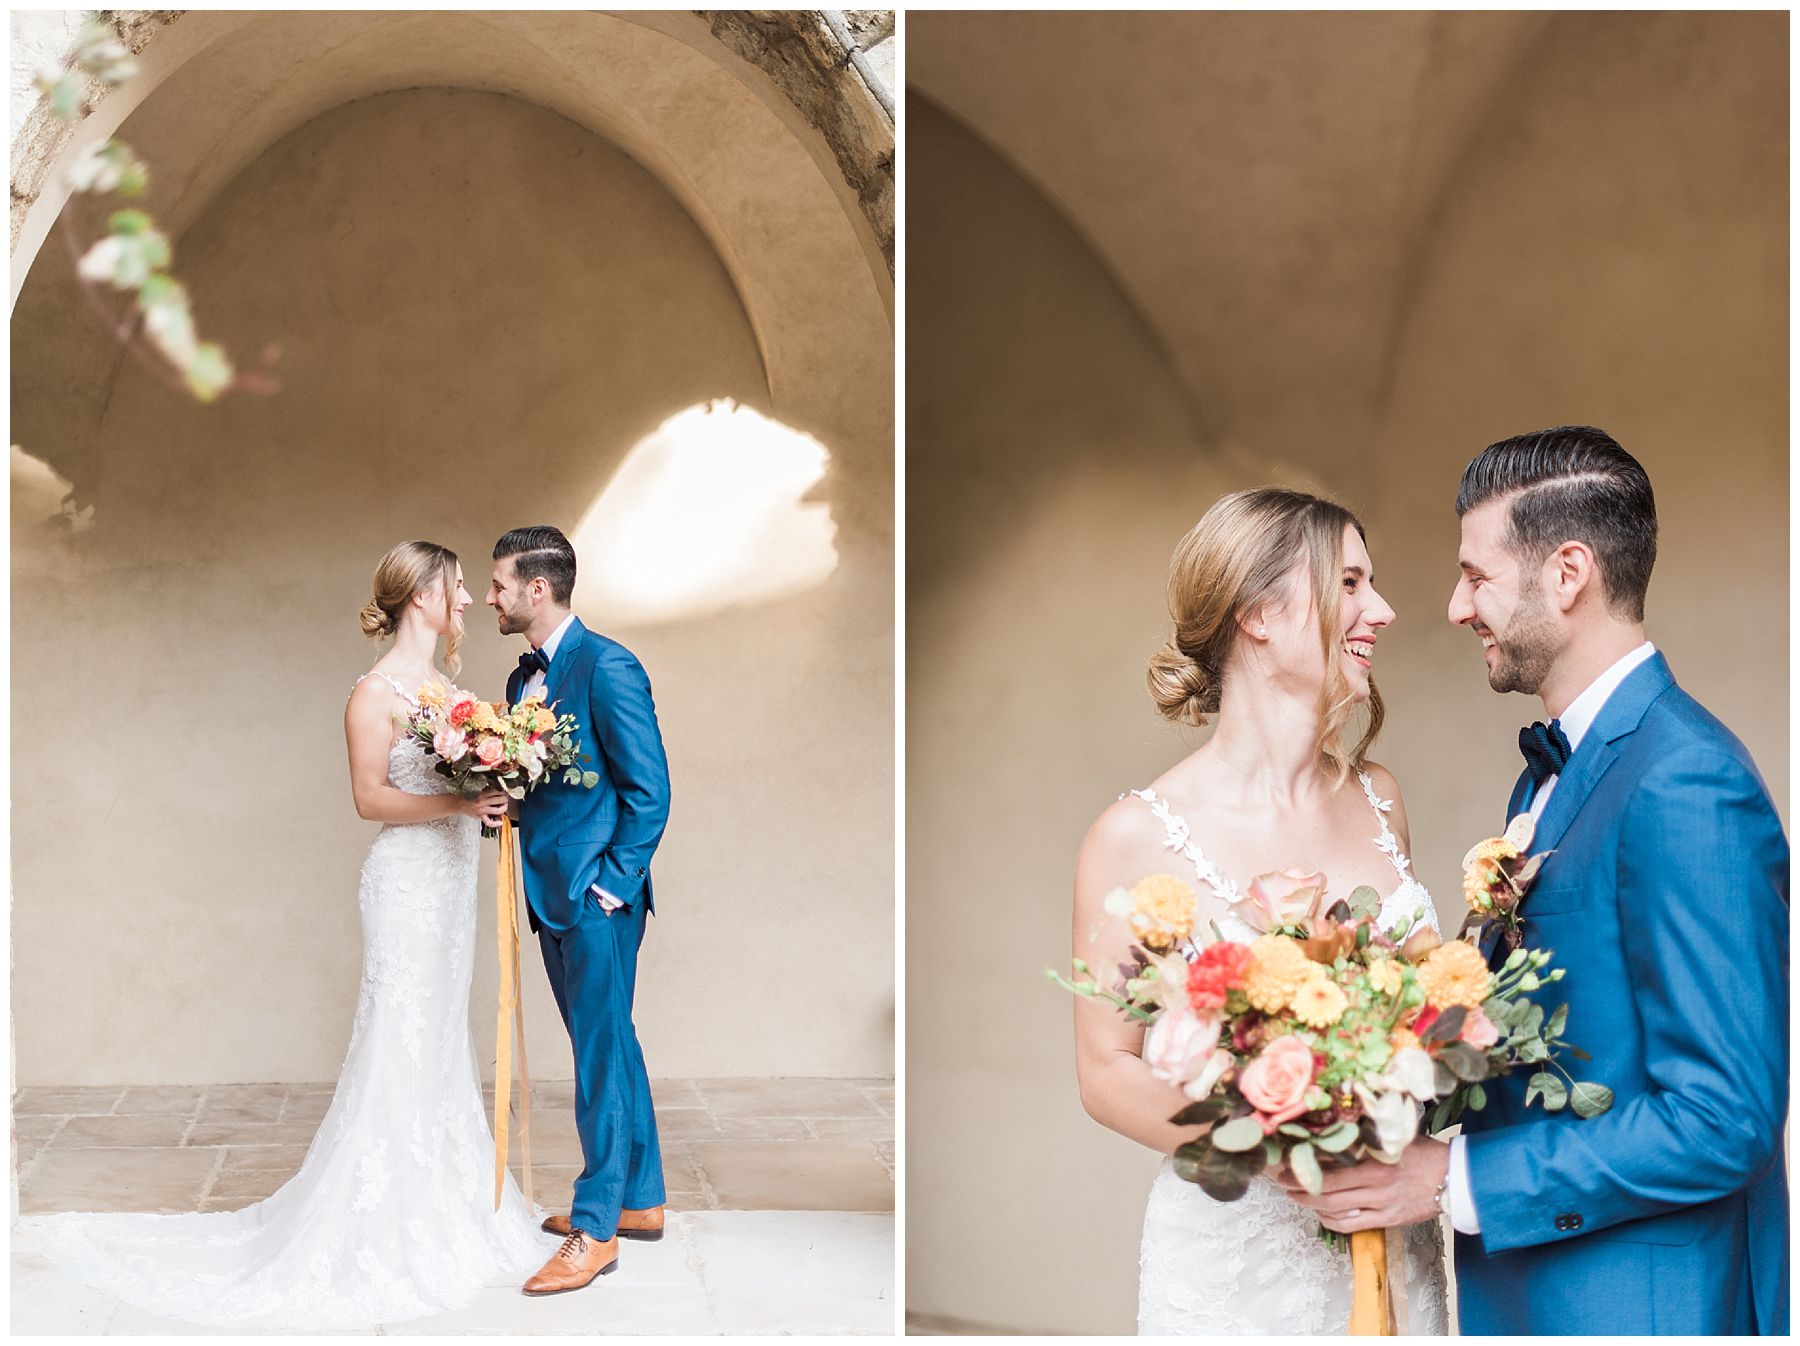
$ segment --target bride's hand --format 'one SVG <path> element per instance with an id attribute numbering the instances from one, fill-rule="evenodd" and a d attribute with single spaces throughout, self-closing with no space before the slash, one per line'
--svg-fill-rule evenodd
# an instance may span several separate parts
<path id="1" fill-rule="evenodd" d="M 507 813 L 509 798 L 502 790 L 490 787 L 476 797 L 460 799 L 458 811 L 467 816 L 474 817 L 487 827 L 497 828 Z"/>

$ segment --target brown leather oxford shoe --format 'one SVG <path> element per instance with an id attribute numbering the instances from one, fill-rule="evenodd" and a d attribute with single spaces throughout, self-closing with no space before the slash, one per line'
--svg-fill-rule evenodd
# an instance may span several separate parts
<path id="1" fill-rule="evenodd" d="M 665 1225 L 665 1206 L 657 1206 L 643 1210 L 622 1210 L 617 1229 L 617 1237 L 643 1241 L 657 1241 L 663 1237 Z M 573 1231 L 568 1216 L 550 1215 L 540 1226 L 546 1232 L 565 1237 Z"/>
<path id="2" fill-rule="evenodd" d="M 524 1284 L 523 1293 L 532 1297 L 567 1292 L 585 1287 L 598 1276 L 611 1273 L 618 1266 L 618 1242 L 616 1237 L 602 1242 L 591 1239 L 581 1230 L 572 1230 L 558 1250 L 541 1269 Z"/>

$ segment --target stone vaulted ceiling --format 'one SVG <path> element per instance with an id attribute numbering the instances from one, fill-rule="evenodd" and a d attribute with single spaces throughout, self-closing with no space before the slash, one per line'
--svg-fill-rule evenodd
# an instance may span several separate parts
<path id="1" fill-rule="evenodd" d="M 1390 351 L 1441 198 L 1464 158 L 1504 108 L 1506 79 L 1555 21 L 1534 13 L 917 13 L 909 16 L 908 82 L 1008 157 L 1082 231 L 1158 335 L 1206 437 L 1218 447 L 1251 446 L 1302 463 L 1326 451 L 1320 426 L 1367 427 L 1383 396 Z"/>

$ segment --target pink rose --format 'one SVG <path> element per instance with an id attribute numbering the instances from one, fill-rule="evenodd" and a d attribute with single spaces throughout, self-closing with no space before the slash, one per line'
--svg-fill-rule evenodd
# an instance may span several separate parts
<path id="1" fill-rule="evenodd" d="M 445 760 L 453 762 L 461 759 L 467 752 L 467 736 L 462 730 L 446 725 L 438 729 L 432 740 L 433 750 Z"/>
<path id="2" fill-rule="evenodd" d="M 499 764 L 505 756 L 504 741 L 498 737 L 488 737 L 480 741 L 475 750 L 477 758 L 482 765 L 491 768 Z"/>
<path id="3" fill-rule="evenodd" d="M 1157 1078 L 1180 1088 L 1207 1073 L 1219 1044 L 1221 1021 L 1217 1015 L 1200 1016 L 1182 1007 L 1171 1007 L 1159 1015 L 1146 1034 L 1141 1056 Z"/>
<path id="4" fill-rule="evenodd" d="M 1458 1039 L 1480 1051 L 1485 1051 L 1495 1045 L 1500 1037 L 1497 1027 L 1479 1007 L 1468 1010 Z"/>
<path id="5" fill-rule="evenodd" d="M 1238 1090 L 1258 1113 L 1266 1134 L 1272 1134 L 1279 1125 L 1305 1112 L 1305 1099 L 1314 1079 L 1316 1066 L 1312 1050 L 1303 1040 L 1291 1034 L 1276 1039 L 1242 1070 L 1238 1079 Z"/>
<path id="6" fill-rule="evenodd" d="M 1232 904 L 1234 911 L 1254 929 L 1264 934 L 1283 925 L 1301 924 L 1316 919 L 1320 913 L 1315 909 L 1322 900 L 1326 887 L 1324 874 L 1289 868 L 1255 877 L 1250 881 L 1246 895 Z"/>

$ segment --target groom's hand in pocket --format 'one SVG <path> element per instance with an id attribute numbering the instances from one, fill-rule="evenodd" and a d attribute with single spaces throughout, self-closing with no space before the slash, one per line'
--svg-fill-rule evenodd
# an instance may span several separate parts
<path id="1" fill-rule="evenodd" d="M 1295 1201 L 1316 1211 L 1325 1227 L 1343 1233 L 1398 1227 L 1435 1219 L 1439 1213 L 1438 1194 L 1448 1171 L 1449 1146 L 1444 1142 L 1422 1137 L 1409 1145 L 1395 1165 L 1368 1159 L 1352 1167 L 1325 1169 L 1321 1194 L 1313 1196 L 1285 1167 L 1275 1176 Z"/>

